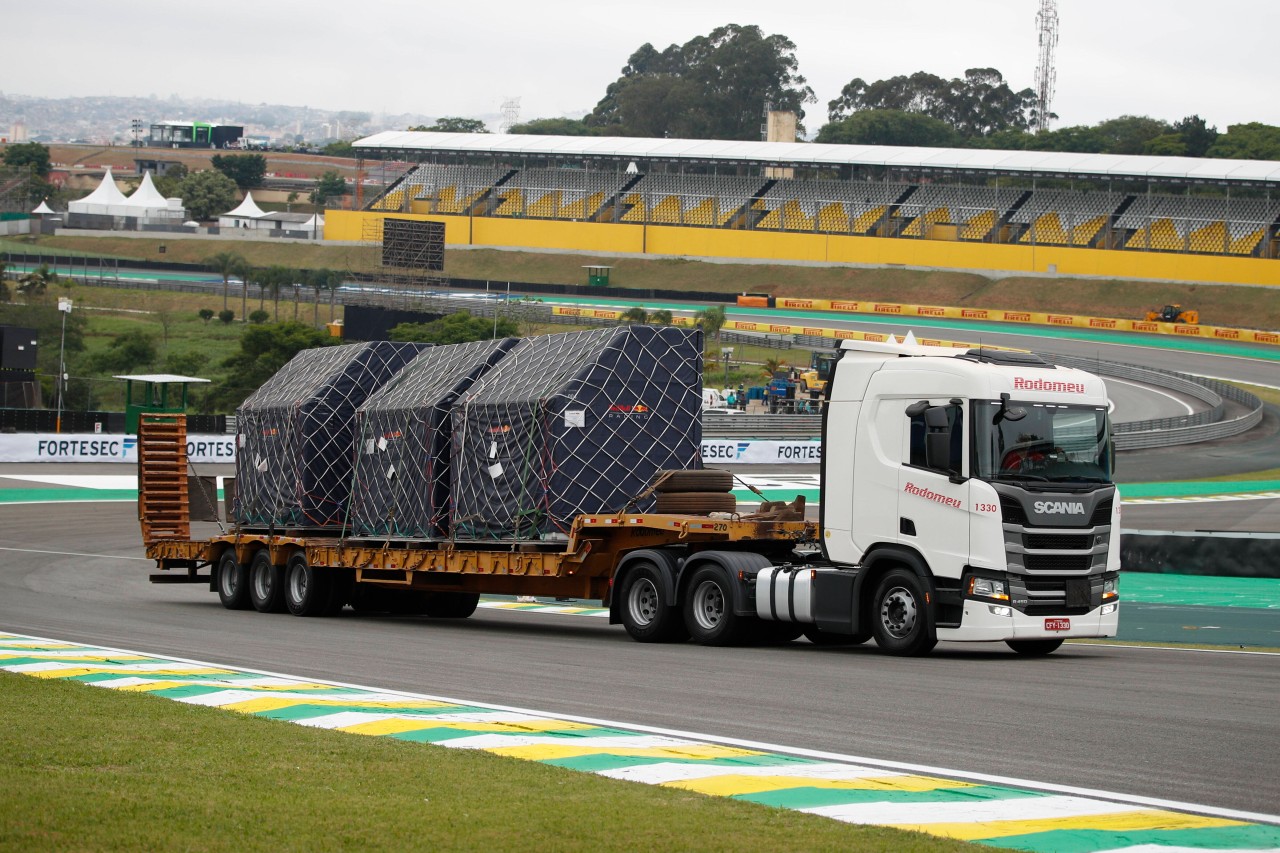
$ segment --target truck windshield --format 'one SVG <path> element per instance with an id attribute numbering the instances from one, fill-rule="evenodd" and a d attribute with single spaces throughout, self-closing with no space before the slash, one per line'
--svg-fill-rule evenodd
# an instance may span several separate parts
<path id="1" fill-rule="evenodd" d="M 1106 483 L 1111 481 L 1112 466 L 1108 417 L 1105 407 L 1063 405 L 1010 401 L 1002 408 L 1001 401 L 975 401 L 974 433 L 975 443 L 974 473 L 982 480 L 1022 481 L 1030 480 L 1060 483 Z M 1016 414 L 1016 410 L 1025 411 L 1024 417 L 1015 421 L 1005 414 Z"/>

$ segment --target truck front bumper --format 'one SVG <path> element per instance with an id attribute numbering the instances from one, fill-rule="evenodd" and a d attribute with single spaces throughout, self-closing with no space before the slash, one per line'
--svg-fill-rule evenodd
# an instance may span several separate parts
<path id="1" fill-rule="evenodd" d="M 1109 602 L 1082 615 L 1060 616 L 1027 615 L 1014 609 L 967 598 L 963 603 L 963 618 L 958 628 L 938 628 L 936 634 L 940 641 L 970 642 L 1033 639 L 1105 638 L 1117 636 L 1120 602 Z M 1064 620 L 1070 627 L 1061 627 Z"/>

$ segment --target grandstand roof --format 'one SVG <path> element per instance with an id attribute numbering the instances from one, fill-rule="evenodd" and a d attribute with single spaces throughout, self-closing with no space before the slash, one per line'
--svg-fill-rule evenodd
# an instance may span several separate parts
<path id="1" fill-rule="evenodd" d="M 700 163 L 749 164 L 804 167 L 874 166 L 952 172 L 992 172 L 1032 176 L 1142 179 L 1203 183 L 1280 184 L 1280 162 L 1269 161 L 1050 152 L 802 143 L 612 137 L 583 137 L 501 134 L 464 134 L 414 131 L 386 131 L 354 142 L 357 151 L 387 151 L 403 155 L 411 152 L 502 157 L 519 156 L 610 159 Z"/>

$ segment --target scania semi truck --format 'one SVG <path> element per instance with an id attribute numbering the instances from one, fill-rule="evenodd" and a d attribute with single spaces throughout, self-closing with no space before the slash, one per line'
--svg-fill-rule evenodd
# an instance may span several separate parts
<path id="1" fill-rule="evenodd" d="M 882 651 L 900 655 L 925 655 L 939 642 L 1003 642 L 1020 654 L 1049 654 L 1068 638 L 1114 637 L 1119 617 L 1119 496 L 1112 481 L 1114 458 L 1105 388 L 1099 377 L 1024 353 L 987 348 L 960 349 L 890 341 L 843 341 L 832 365 L 823 420 L 820 502 L 817 519 L 807 517 L 803 499 L 762 503 L 749 512 L 730 511 L 710 493 L 730 491 L 732 474 L 714 470 L 666 471 L 651 486 L 668 497 L 655 512 L 634 512 L 635 500 L 605 512 L 580 514 L 563 540 L 515 542 L 365 539 L 345 535 L 232 527 L 206 539 L 190 536 L 183 416 L 143 415 L 140 431 L 140 516 L 147 553 L 158 565 L 152 581 L 207 583 L 226 607 L 309 616 L 338 614 L 345 606 L 449 618 L 469 617 L 482 594 L 553 596 L 599 601 L 636 641 L 721 645 L 806 638 L 816 644 L 857 644 L 873 639 Z"/>

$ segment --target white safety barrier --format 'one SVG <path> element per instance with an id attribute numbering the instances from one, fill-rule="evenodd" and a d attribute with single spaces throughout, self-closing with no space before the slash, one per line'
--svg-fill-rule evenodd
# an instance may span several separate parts
<path id="1" fill-rule="evenodd" d="M 0 435 L 0 462 L 112 462 L 137 464 L 136 436 L 129 435 L 36 433 Z M 702 461 L 709 465 L 728 462 L 747 463 L 820 463 L 822 456 L 821 441 L 800 441 L 705 439 L 701 443 Z M 190 435 L 188 439 L 188 458 L 195 463 L 233 463 L 235 459 L 235 437 L 230 435 Z"/>
<path id="2" fill-rule="evenodd" d="M 111 462 L 137 464 L 137 437 L 132 435 L 35 433 L 0 435 L 0 462 Z M 188 458 L 194 463 L 232 463 L 235 458 L 235 436 L 225 435 L 189 435 L 187 444 Z"/>

